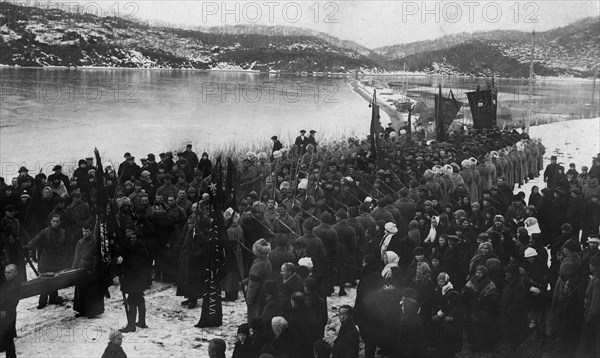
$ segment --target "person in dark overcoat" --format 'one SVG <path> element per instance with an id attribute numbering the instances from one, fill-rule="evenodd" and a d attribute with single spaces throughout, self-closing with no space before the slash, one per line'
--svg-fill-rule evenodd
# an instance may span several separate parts
<path id="1" fill-rule="evenodd" d="M 70 269 L 85 269 L 90 276 L 91 280 L 83 284 L 79 284 L 75 286 L 74 300 L 73 309 L 78 312 L 75 316 L 77 317 L 86 316 L 90 318 L 94 317 L 104 312 L 104 292 L 100 283 L 96 280 L 97 252 L 98 251 L 97 240 L 92 231 L 93 227 L 89 224 L 85 224 L 82 229 L 82 233 L 83 237 L 77 242 L 73 263 Z"/>
<path id="2" fill-rule="evenodd" d="M 357 243 L 354 229 L 346 223 L 347 215 L 345 209 L 340 209 L 336 214 L 336 219 L 337 223 L 331 227 L 337 232 L 339 245 L 338 256 L 337 279 L 333 281 L 339 285 L 339 296 L 343 296 L 346 295 L 345 288 L 346 283 L 352 282 L 352 268 L 355 264 L 355 256 Z"/>
<path id="3" fill-rule="evenodd" d="M 338 240 L 337 231 L 332 228 L 330 224 L 332 219 L 330 214 L 327 212 L 323 212 L 320 217 L 321 223 L 313 229 L 313 233 L 321 240 L 324 246 L 326 254 L 326 258 L 323 262 L 323 277 L 322 284 L 327 296 L 330 296 L 334 291 L 334 280 L 336 276 L 339 245 Z"/>
<path id="4" fill-rule="evenodd" d="M 198 203 L 192 204 L 192 214 L 183 229 L 183 242 L 179 259 L 179 266 L 177 282 L 177 295 L 186 297 L 186 300 L 182 302 L 182 305 L 188 305 L 189 309 L 197 307 L 198 298 L 202 295 L 204 283 L 201 277 L 204 271 L 199 265 L 202 254 L 206 254 L 208 242 L 206 239 L 210 228 L 210 218 L 198 210 Z"/>
<path id="5" fill-rule="evenodd" d="M 127 356 L 123 350 L 121 346 L 123 340 L 123 336 L 121 332 L 115 330 L 110 332 L 109 337 L 109 342 L 101 358 L 127 358 Z"/>
<path id="6" fill-rule="evenodd" d="M 21 293 L 21 283 L 18 277 L 17 265 L 10 264 L 5 267 L 4 272 L 5 279 L 0 284 L 0 351 L 6 351 L 6 358 L 16 358 L 16 354 L 14 340 L 17 336 L 16 331 L 16 323 L 17 313 L 16 309 L 20 299 Z"/>
<path id="7" fill-rule="evenodd" d="M 231 224 L 227 230 L 228 240 L 226 245 L 229 245 L 232 256 L 227 262 L 229 266 L 228 272 L 222 282 L 222 287 L 225 292 L 225 301 L 233 301 L 237 300 L 240 287 L 240 281 L 242 280 L 244 272 L 243 267 L 243 257 L 241 244 L 243 244 L 244 240 L 243 231 L 239 223 L 240 216 L 238 212 L 231 215 Z"/>
<path id="8" fill-rule="evenodd" d="M 247 318 L 248 322 L 255 318 L 260 318 L 265 301 L 265 288 L 263 283 L 271 277 L 272 268 L 268 258 L 268 254 L 270 251 L 270 244 L 264 239 L 260 239 L 254 243 L 252 249 L 256 258 L 252 264 L 249 271 L 249 277 L 242 282 L 247 286 L 246 298 L 247 310 Z"/>
<path id="9" fill-rule="evenodd" d="M 333 344 L 332 351 L 332 358 L 358 358 L 360 338 L 359 332 L 354 321 L 354 311 L 352 307 L 347 305 L 342 305 L 338 310 L 340 322 L 341 324 L 336 338 Z"/>
<path id="10" fill-rule="evenodd" d="M 142 328 L 147 328 L 145 319 L 146 313 L 146 308 L 144 296 L 144 292 L 146 285 L 145 279 L 147 264 L 149 257 L 148 251 L 144 243 L 138 238 L 136 233 L 133 228 L 125 228 L 125 235 L 128 241 L 126 244 L 119 247 L 119 255 L 116 260 L 121 269 L 121 274 L 120 279 L 122 292 L 127 295 L 126 301 L 127 315 L 127 326 L 119 330 L 124 333 L 136 331 L 136 326 Z M 136 317 L 139 312 L 139 317 L 136 323 Z"/>
<path id="11" fill-rule="evenodd" d="M 68 242 L 65 234 L 65 230 L 60 228 L 61 218 L 59 215 L 52 215 L 50 222 L 50 226 L 38 233 L 26 247 L 37 249 L 39 253 L 38 270 L 41 273 L 57 272 L 69 267 L 68 258 L 68 251 L 64 249 Z M 48 303 L 53 304 L 61 304 L 63 299 L 58 296 L 58 291 L 53 291 L 48 293 L 41 293 L 39 300 L 38 309 L 44 308 Z"/>

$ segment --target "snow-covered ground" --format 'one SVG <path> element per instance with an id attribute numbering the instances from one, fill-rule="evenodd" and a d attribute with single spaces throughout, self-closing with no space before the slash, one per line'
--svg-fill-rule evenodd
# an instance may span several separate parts
<path id="1" fill-rule="evenodd" d="M 71 300 L 64 306 L 49 306 L 42 310 L 37 310 L 37 296 L 20 301 L 18 308 L 18 324 L 17 355 L 21 357 L 100 357 L 107 343 L 109 330 L 125 326 L 125 316 L 121 294 L 117 286 L 110 287 L 111 298 L 105 300 L 105 313 L 96 319 L 75 318 L 72 308 L 73 288 L 61 290 L 59 294 Z M 193 327 L 200 317 L 201 308 L 190 310 L 180 305 L 182 298 L 175 296 L 175 286 L 155 282 L 151 289 L 146 292 L 148 328 L 126 335 L 123 344 L 123 348 L 129 357 L 208 357 L 207 352 L 208 341 L 216 336 L 226 339 L 229 357 L 233 348 L 237 326 L 245 321 L 246 307 L 241 297 L 235 302 L 226 302 L 223 306 L 223 327 L 210 329 L 198 329 Z M 591 158 L 600 152 L 600 118 L 556 123 L 530 128 L 531 135 L 542 139 L 547 148 L 544 163 L 548 163 L 551 155 L 558 155 L 558 161 L 567 166 L 572 162 L 576 164 L 578 171 L 582 165 L 591 165 Z M 338 306 L 345 304 L 353 304 L 356 290 L 349 288 L 348 296 L 340 297 L 334 296 L 329 298 L 330 322 L 327 327 L 326 340 L 331 343 L 336 335 L 335 329 L 340 325 L 335 313 Z M 524 185 L 520 190 L 529 194 L 533 185 L 544 186 L 539 178 Z M 30 271 L 29 278 L 34 277 Z"/>
<path id="2" fill-rule="evenodd" d="M 568 170 L 570 163 L 574 163 L 578 172 L 581 172 L 581 166 L 591 167 L 593 158 L 600 152 L 600 118 L 595 118 L 591 119 L 587 119 L 566 121 L 530 127 L 530 136 L 533 138 L 541 138 L 546 148 L 546 152 L 544 156 L 544 168 L 550 162 L 550 158 L 553 154 L 557 156 L 557 162 L 565 167 L 565 171 Z M 540 177 L 525 183 L 521 188 L 515 187 L 515 193 L 522 191 L 526 194 L 527 201 L 532 188 L 535 184 L 541 189 L 545 187 L 541 172 Z"/>

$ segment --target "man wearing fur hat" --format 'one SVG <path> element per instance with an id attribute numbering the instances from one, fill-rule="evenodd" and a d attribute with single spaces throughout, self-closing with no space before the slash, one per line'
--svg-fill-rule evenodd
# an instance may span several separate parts
<path id="1" fill-rule="evenodd" d="M 260 239 L 252 244 L 252 250 L 255 257 L 250 268 L 248 278 L 243 280 L 243 284 L 247 285 L 246 299 L 247 309 L 247 319 L 249 323 L 256 318 L 260 318 L 266 296 L 265 293 L 265 281 L 270 278 L 272 269 L 271 264 L 268 258 L 268 255 L 271 250 L 270 244 L 264 239 Z"/>
<path id="2" fill-rule="evenodd" d="M 54 173 L 48 176 L 48 182 L 52 182 L 56 177 L 60 181 L 67 187 L 69 186 L 69 177 L 61 172 L 63 169 L 61 165 L 55 165 L 52 169 Z M 85 172 L 84 174 L 87 174 L 87 168 Z M 86 176 L 82 176 L 83 179 Z M 74 174 L 74 176 L 76 176 L 77 177 L 78 176 Z"/>

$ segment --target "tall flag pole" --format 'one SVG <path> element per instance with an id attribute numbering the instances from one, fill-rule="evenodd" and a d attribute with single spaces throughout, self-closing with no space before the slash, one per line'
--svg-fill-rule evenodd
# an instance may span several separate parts
<path id="1" fill-rule="evenodd" d="M 372 115 L 370 128 L 371 142 L 371 149 L 376 159 L 376 165 L 379 169 L 382 165 L 382 161 L 380 141 L 379 134 L 380 136 L 380 128 L 381 126 L 380 121 L 379 106 L 376 99 L 376 90 L 374 90 L 372 100 L 370 106 L 372 109 Z"/>
<path id="2" fill-rule="evenodd" d="M 445 139 L 443 128 L 444 127 L 443 123 L 442 104 L 442 93 L 441 82 L 438 86 L 438 94 L 435 99 L 436 99 L 435 104 L 435 119 L 436 137 L 437 142 L 443 142 Z"/>
<path id="3" fill-rule="evenodd" d="M 104 185 L 104 172 L 100 155 L 96 147 L 94 150 L 97 166 L 95 173 L 96 177 L 97 206 L 96 213 L 96 222 L 94 232 L 97 241 L 96 245 L 96 278 L 100 288 L 104 291 L 110 286 L 110 267 L 112 263 L 112 257 L 110 249 L 110 236 L 108 228 L 107 219 L 109 212 L 109 198 Z"/>
<path id="4" fill-rule="evenodd" d="M 222 307 L 220 282 L 226 273 L 225 268 L 225 262 L 226 258 L 225 251 L 226 233 L 223 211 L 224 199 L 221 157 L 218 157 L 213 172 L 213 181 L 210 186 L 213 202 L 211 214 L 211 226 L 208 239 L 208 256 L 204 266 L 205 288 L 203 296 L 202 311 L 200 319 L 196 327 L 200 328 L 207 327 L 217 327 L 222 325 Z"/>

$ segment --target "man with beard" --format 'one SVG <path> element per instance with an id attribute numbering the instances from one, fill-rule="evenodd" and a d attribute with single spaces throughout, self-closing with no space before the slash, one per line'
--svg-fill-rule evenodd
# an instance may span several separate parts
<path id="1" fill-rule="evenodd" d="M 40 273 L 59 272 L 68 266 L 68 253 L 65 249 L 67 242 L 64 229 L 60 228 L 61 218 L 59 215 L 53 215 L 50 220 L 50 226 L 46 228 L 36 235 L 30 243 L 25 247 L 37 249 L 39 253 L 38 269 Z M 39 303 L 36 309 L 43 309 L 48 303 L 53 304 L 61 304 L 64 300 L 59 296 L 57 291 L 53 291 L 46 293 L 42 293 L 39 298 Z"/>

